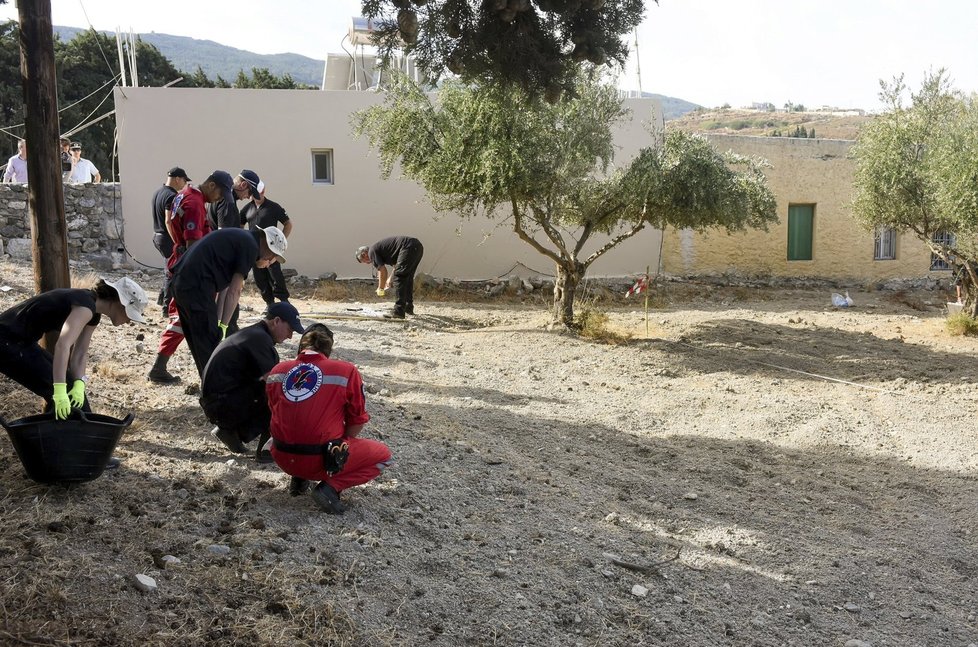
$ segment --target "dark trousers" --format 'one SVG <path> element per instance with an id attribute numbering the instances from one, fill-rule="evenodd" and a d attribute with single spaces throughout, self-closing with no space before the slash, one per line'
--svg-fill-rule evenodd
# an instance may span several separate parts
<path id="1" fill-rule="evenodd" d="M 53 356 L 36 343 L 10 338 L 0 337 L 0 372 L 45 400 L 45 410 L 50 410 L 53 406 Z M 66 376 L 66 382 L 69 390 L 77 378 L 69 369 Z M 81 410 L 88 412 L 91 410 L 87 395 Z"/>
<path id="2" fill-rule="evenodd" d="M 267 268 L 254 267 L 253 272 L 256 284 L 266 305 L 271 305 L 276 298 L 282 301 L 287 301 L 290 296 L 280 263 L 275 263 Z"/>
<path id="3" fill-rule="evenodd" d="M 423 246 L 418 240 L 411 244 L 407 245 L 399 251 L 393 274 L 392 285 L 395 291 L 395 309 L 402 311 L 406 308 L 413 308 L 413 289 L 415 273 L 423 257 Z"/>
<path id="4" fill-rule="evenodd" d="M 270 426 L 271 413 L 267 403 L 264 382 L 254 381 L 253 383 L 243 384 L 235 391 L 219 394 L 203 394 L 200 399 L 200 403 L 209 421 L 221 428 L 235 432 L 244 444 L 263 434 L 267 434 Z"/>
<path id="5" fill-rule="evenodd" d="M 177 279 L 171 285 L 182 329 L 200 377 L 212 353 L 221 340 L 221 334 L 218 324 L 217 310 L 214 293 L 203 294 L 192 290 L 182 290 Z"/>
<path id="6" fill-rule="evenodd" d="M 166 267 L 166 262 L 172 253 L 173 247 L 173 241 L 167 233 L 155 233 L 153 239 L 154 246 L 161 255 L 164 261 L 164 278 L 158 299 L 158 305 L 162 305 L 164 317 L 167 317 L 167 306 L 170 296 L 168 292 L 169 288 L 170 275 Z"/>

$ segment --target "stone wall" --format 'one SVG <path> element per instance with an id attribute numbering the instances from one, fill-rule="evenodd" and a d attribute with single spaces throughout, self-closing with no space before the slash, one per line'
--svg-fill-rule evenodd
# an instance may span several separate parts
<path id="1" fill-rule="evenodd" d="M 125 264 L 126 255 L 120 251 L 123 245 L 123 220 L 121 208 L 121 189 L 118 183 L 104 183 L 100 184 L 64 185 L 65 211 L 69 256 L 70 260 L 79 260 L 83 257 L 94 265 L 110 265 L 116 267 Z M 0 252 L 18 258 L 31 259 L 31 237 L 27 186 L 20 184 L 0 184 Z"/>

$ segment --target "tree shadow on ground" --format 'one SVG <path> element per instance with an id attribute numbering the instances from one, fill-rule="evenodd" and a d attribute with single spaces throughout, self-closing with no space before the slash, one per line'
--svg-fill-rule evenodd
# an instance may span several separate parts
<path id="1" fill-rule="evenodd" d="M 669 353 L 683 358 L 683 366 L 691 371 L 703 373 L 728 372 L 736 374 L 787 377 L 800 380 L 815 379 L 798 373 L 787 373 L 767 364 L 845 380 L 878 383 L 902 379 L 961 384 L 962 378 L 975 379 L 974 359 L 966 355 L 942 352 L 926 346 L 901 342 L 897 339 L 882 339 L 869 332 L 859 333 L 821 327 L 780 325 L 734 319 L 723 319 L 700 324 L 677 341 L 657 340 L 650 343 Z M 645 341 L 633 341 L 634 346 L 649 343 Z"/>

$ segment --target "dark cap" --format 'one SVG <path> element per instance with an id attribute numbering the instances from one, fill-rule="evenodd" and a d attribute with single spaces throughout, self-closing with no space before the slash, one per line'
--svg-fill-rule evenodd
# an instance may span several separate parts
<path id="1" fill-rule="evenodd" d="M 288 302 L 278 302 L 269 306 L 265 314 L 265 319 L 271 319 L 277 317 L 288 323 L 296 333 L 302 334 L 304 331 L 300 321 L 297 309 Z"/>
<path id="2" fill-rule="evenodd" d="M 205 183 L 210 181 L 223 188 L 227 191 L 231 191 L 233 187 L 233 179 L 227 171 L 215 170 L 205 181 Z"/>
<path id="3" fill-rule="evenodd" d="M 70 146 L 70 150 L 82 150 L 82 145 L 78 142 L 72 142 Z"/>
<path id="4" fill-rule="evenodd" d="M 167 176 L 170 177 L 181 178 L 189 182 L 190 180 L 183 168 L 179 167 L 173 167 L 168 171 Z"/>
<path id="5" fill-rule="evenodd" d="M 250 194 L 253 198 L 258 198 L 264 186 L 258 175 L 253 170 L 242 170 L 238 175 L 247 182 Z"/>

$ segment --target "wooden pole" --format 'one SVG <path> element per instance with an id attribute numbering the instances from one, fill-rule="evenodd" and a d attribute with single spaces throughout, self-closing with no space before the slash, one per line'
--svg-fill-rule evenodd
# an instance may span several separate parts
<path id="1" fill-rule="evenodd" d="M 30 218 L 35 289 L 37 293 L 57 288 L 70 287 L 65 216 L 59 139 L 60 135 L 55 64 L 50 0 L 22 0 L 18 2 L 22 82 L 24 95 L 26 136 L 28 155 L 28 201 Z M 55 332 L 45 338 L 45 346 L 52 352 L 58 336 Z"/>

